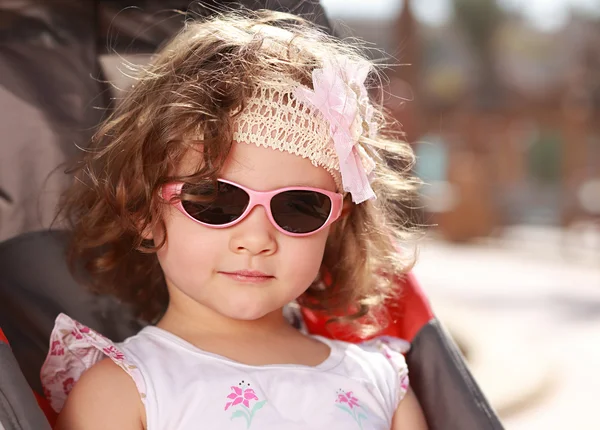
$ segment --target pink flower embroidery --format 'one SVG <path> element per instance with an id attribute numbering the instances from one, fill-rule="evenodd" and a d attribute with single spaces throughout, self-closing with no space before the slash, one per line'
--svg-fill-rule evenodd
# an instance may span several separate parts
<path id="1" fill-rule="evenodd" d="M 386 346 L 388 345 L 383 344 L 381 349 L 383 353 L 383 354 L 389 361 L 393 361 L 393 358 L 390 353 L 389 349 L 390 348 Z"/>
<path id="2" fill-rule="evenodd" d="M 51 351 L 50 355 L 55 356 L 59 356 L 64 355 L 64 349 L 60 341 L 56 340 L 52 342 L 51 347 Z"/>
<path id="3" fill-rule="evenodd" d="M 90 333 L 91 329 L 78 322 L 75 322 L 76 327 L 78 328 L 81 333 Z"/>
<path id="4" fill-rule="evenodd" d="M 115 347 L 111 345 L 112 346 L 106 347 L 102 351 L 106 354 L 111 358 L 115 360 L 122 361 L 125 357 L 123 353 L 121 352 Z"/>
<path id="5" fill-rule="evenodd" d="M 405 361 L 403 357 L 399 351 L 394 351 L 387 340 L 381 339 L 379 342 L 379 347 L 384 356 L 387 358 L 394 367 L 394 368 L 398 370 L 399 377 L 400 388 L 402 392 L 402 397 L 407 392 L 409 385 L 409 381 L 408 370 Z"/>
<path id="6" fill-rule="evenodd" d="M 401 375 L 400 380 L 400 384 L 402 392 L 405 393 L 407 392 L 409 385 L 409 378 L 407 373 L 405 373 Z"/>
<path id="7" fill-rule="evenodd" d="M 70 377 L 63 381 L 63 391 L 65 395 L 68 395 L 71 391 L 72 390 L 75 383 L 74 379 Z"/>
<path id="8" fill-rule="evenodd" d="M 347 392 L 341 389 L 339 389 L 336 394 L 337 394 L 337 398 L 335 401 L 335 406 L 339 409 L 350 415 L 350 416 L 356 423 L 359 429 L 363 430 L 363 421 L 368 420 L 368 413 L 367 409 L 362 406 L 357 398 L 354 396 L 352 391 Z"/>
<path id="9" fill-rule="evenodd" d="M 354 396 L 352 392 L 340 392 L 342 393 L 338 393 L 338 399 L 335 401 L 338 403 L 343 403 L 347 404 L 352 410 L 355 407 L 360 407 L 358 399 Z"/>
<path id="10" fill-rule="evenodd" d="M 77 330 L 73 330 L 71 333 L 74 338 L 78 340 L 82 339 L 83 337 L 83 335 Z"/>
<path id="11" fill-rule="evenodd" d="M 239 387 L 233 386 L 231 388 L 232 392 L 226 397 L 232 401 L 227 402 L 225 406 L 226 411 L 230 406 L 234 406 L 242 403 L 246 408 L 250 408 L 250 400 L 259 400 L 255 393 L 253 389 L 249 388 L 243 389 Z"/>
<path id="12" fill-rule="evenodd" d="M 230 386 L 232 392 L 227 396 L 228 401 L 226 403 L 224 409 L 226 411 L 231 407 L 232 411 L 231 420 L 238 418 L 244 418 L 246 422 L 246 428 L 250 428 L 255 414 L 259 410 L 266 404 L 266 400 L 259 401 L 258 397 L 254 390 L 250 388 L 250 383 L 242 381 L 236 386 Z M 255 401 L 254 405 L 251 408 L 251 401 Z"/>

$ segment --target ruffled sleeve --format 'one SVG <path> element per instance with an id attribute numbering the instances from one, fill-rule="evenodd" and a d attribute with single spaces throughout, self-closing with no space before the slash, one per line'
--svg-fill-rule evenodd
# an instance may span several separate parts
<path id="1" fill-rule="evenodd" d="M 61 313 L 57 318 L 50 339 L 50 350 L 42 367 L 40 376 L 45 395 L 51 406 L 57 412 L 61 411 L 68 395 L 83 373 L 105 357 L 109 358 L 120 367 L 133 379 L 140 394 L 141 399 L 145 402 L 146 396 L 146 386 L 141 372 L 125 353 L 112 342 L 98 333 Z"/>
<path id="2" fill-rule="evenodd" d="M 409 386 L 409 373 L 407 364 L 405 359 L 404 354 L 408 352 L 410 348 L 410 343 L 402 339 L 387 336 L 383 336 L 363 343 L 362 346 L 378 350 L 387 360 L 391 366 L 388 370 L 390 371 L 388 382 L 391 392 L 393 409 L 395 410 L 407 393 Z"/>

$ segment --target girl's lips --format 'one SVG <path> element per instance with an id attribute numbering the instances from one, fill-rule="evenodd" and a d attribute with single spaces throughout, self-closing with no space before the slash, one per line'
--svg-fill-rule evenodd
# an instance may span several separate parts
<path id="1" fill-rule="evenodd" d="M 268 275 L 262 272 L 257 271 L 245 270 L 239 270 L 241 271 L 229 272 L 218 272 L 230 278 L 240 282 L 255 283 L 260 283 L 268 281 L 275 278 L 274 276 Z"/>

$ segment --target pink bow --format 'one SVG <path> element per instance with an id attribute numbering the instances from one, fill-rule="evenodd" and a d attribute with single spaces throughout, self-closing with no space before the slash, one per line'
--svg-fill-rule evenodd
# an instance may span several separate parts
<path id="1" fill-rule="evenodd" d="M 313 85 L 314 91 L 304 87 L 300 87 L 295 90 L 294 94 L 299 101 L 309 103 L 319 110 L 329 123 L 335 150 L 339 160 L 342 183 L 344 190 L 351 193 L 353 202 L 357 204 L 376 197 L 370 185 L 369 177 L 375 166 L 375 162 L 358 143 L 358 139 L 366 130 L 371 138 L 375 132 L 375 127 L 372 123 L 372 108 L 368 101 L 368 95 L 364 84 L 370 69 L 370 65 L 367 61 L 357 62 L 345 58 L 341 58 L 337 62 L 325 61 L 323 69 L 314 69 L 313 74 Z"/>

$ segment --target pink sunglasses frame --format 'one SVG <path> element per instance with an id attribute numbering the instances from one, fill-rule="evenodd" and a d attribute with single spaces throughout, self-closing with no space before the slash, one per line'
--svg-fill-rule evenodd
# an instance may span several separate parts
<path id="1" fill-rule="evenodd" d="M 167 184 L 162 188 L 161 193 L 162 198 L 174 206 L 187 217 L 195 222 L 208 227 L 220 229 L 231 227 L 245 219 L 248 215 L 256 206 L 260 206 L 264 207 L 268 218 L 272 225 L 280 232 L 289 236 L 298 237 L 309 236 L 315 234 L 334 222 L 341 216 L 343 205 L 343 195 L 318 188 L 308 187 L 288 187 L 267 191 L 257 191 L 228 180 L 222 179 L 218 179 L 218 181 L 238 187 L 247 193 L 249 197 L 248 205 L 242 214 L 236 219 L 229 223 L 221 225 L 214 225 L 205 223 L 198 220 L 187 213 L 180 199 L 172 200 L 174 196 L 180 195 L 184 182 L 174 182 Z M 273 217 L 270 206 L 271 199 L 276 195 L 288 191 L 314 191 L 325 195 L 330 198 L 331 204 L 331 210 L 328 218 L 320 228 L 311 232 L 305 233 L 295 233 L 285 230 L 278 225 Z"/>

